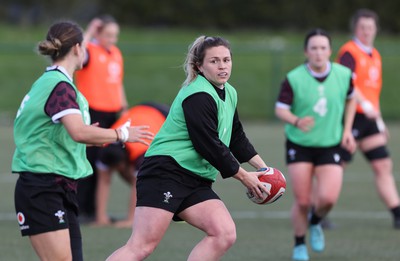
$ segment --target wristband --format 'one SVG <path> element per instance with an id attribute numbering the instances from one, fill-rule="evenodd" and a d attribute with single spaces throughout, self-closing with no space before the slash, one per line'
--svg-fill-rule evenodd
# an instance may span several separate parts
<path id="1" fill-rule="evenodd" d="M 121 136 L 120 140 L 123 142 L 126 142 L 127 141 L 129 137 L 129 133 L 128 128 L 130 125 L 130 120 L 128 120 L 123 126 L 118 129 L 121 131 Z"/>
<path id="2" fill-rule="evenodd" d="M 116 129 L 114 129 L 116 133 L 117 139 L 116 140 L 117 142 L 120 141 L 120 136 L 119 138 L 118 130 Z"/>

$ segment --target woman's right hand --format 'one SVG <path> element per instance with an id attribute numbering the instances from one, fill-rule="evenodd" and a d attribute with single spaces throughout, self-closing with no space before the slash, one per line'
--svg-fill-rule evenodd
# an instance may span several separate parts
<path id="1" fill-rule="evenodd" d="M 297 124 L 296 123 L 297 128 L 298 128 L 304 132 L 307 132 L 311 130 L 315 123 L 314 118 L 310 116 L 306 116 L 302 118 L 299 118 Z"/>
<path id="2" fill-rule="evenodd" d="M 128 138 L 126 142 L 138 142 L 146 145 L 149 146 L 151 141 L 154 137 L 154 134 L 151 132 L 146 130 L 149 129 L 149 126 L 133 126 L 131 127 L 127 127 L 128 132 L 129 134 Z"/>
<path id="3" fill-rule="evenodd" d="M 244 169 L 240 167 L 238 173 L 233 176 L 233 177 L 237 179 L 247 188 L 249 192 L 256 196 L 258 198 L 262 199 L 263 197 L 263 193 L 264 191 L 267 195 L 271 194 L 267 191 L 267 188 L 262 184 L 258 178 L 260 176 L 264 175 L 266 171 L 254 172 L 248 172 L 244 170 Z"/>
<path id="4" fill-rule="evenodd" d="M 121 127 L 117 129 L 118 140 L 124 142 L 138 142 L 147 145 L 148 147 L 150 143 L 149 141 L 153 140 L 154 136 L 155 135 L 151 132 L 146 130 L 150 127 L 145 125 L 139 126 L 130 126 L 131 123 L 129 119 L 128 121 L 124 123 Z"/>

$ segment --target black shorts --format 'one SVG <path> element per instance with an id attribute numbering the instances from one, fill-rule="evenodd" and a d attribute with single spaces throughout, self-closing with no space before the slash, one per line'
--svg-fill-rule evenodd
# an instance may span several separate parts
<path id="1" fill-rule="evenodd" d="M 27 236 L 64 229 L 70 229 L 70 233 L 74 235 L 78 238 L 81 238 L 78 220 L 77 221 L 78 209 L 78 205 L 76 197 L 76 181 L 59 175 L 49 174 L 36 174 L 25 172 L 20 174 L 15 187 L 15 209 L 22 236 Z"/>
<path id="2" fill-rule="evenodd" d="M 138 174 L 137 185 L 137 206 L 142 206 L 160 208 L 168 211 L 174 213 L 173 221 L 178 221 L 183 220 L 178 217 L 180 212 L 192 206 L 210 199 L 220 199 L 218 195 L 212 190 L 212 182 L 193 175 L 189 175 L 181 173 L 177 173 L 166 168 L 157 163 L 157 158 L 146 158 Z M 152 171 L 147 171 L 145 166 L 149 166 Z M 153 161 L 154 165 L 150 163 Z"/>
<path id="3" fill-rule="evenodd" d="M 354 137 L 357 141 L 359 141 L 367 137 L 380 133 L 376 120 L 371 119 L 367 118 L 364 114 L 360 113 L 356 113 L 354 120 L 352 129 L 352 133 Z M 348 162 L 352 161 L 352 154 L 348 151 L 343 148 L 342 149 L 341 153 L 343 161 Z M 381 156 L 385 158 L 385 155 Z M 377 157 L 380 158 L 382 157 Z"/>
<path id="4" fill-rule="evenodd" d="M 287 139 L 286 144 L 286 163 L 289 164 L 299 162 L 309 162 L 316 166 L 320 165 L 331 164 L 341 165 L 342 160 L 341 159 L 341 149 L 340 145 L 333 146 L 329 147 L 307 147 L 299 145 L 294 143 Z"/>
<path id="5" fill-rule="evenodd" d="M 356 113 L 354 120 L 352 129 L 352 133 L 355 139 L 358 140 L 380 133 L 376 120 L 371 119 L 367 118 L 364 114 L 358 113 Z"/>

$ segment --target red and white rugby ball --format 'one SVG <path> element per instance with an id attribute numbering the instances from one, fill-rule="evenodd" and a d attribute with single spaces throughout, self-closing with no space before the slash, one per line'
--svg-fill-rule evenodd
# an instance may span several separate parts
<path id="1" fill-rule="evenodd" d="M 266 173 L 259 177 L 260 182 L 265 186 L 270 193 L 268 196 L 264 191 L 263 194 L 263 198 L 259 198 L 254 195 L 251 192 L 247 191 L 246 194 L 251 201 L 257 204 L 270 204 L 274 202 L 280 198 L 284 193 L 286 189 L 286 180 L 284 176 L 281 171 L 272 167 L 270 167 L 265 170 L 261 170 Z"/>

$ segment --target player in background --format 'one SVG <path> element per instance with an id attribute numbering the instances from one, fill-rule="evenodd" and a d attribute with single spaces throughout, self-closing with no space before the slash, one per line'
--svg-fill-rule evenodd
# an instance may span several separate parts
<path id="1" fill-rule="evenodd" d="M 163 237 L 172 220 L 183 220 L 204 232 L 205 236 L 192 250 L 187 260 L 220 260 L 225 253 L 236 241 L 236 228 L 231 216 L 224 203 L 211 188 L 219 172 L 223 178 L 235 177 L 252 193 L 261 198 L 266 189 L 257 178 L 266 172 L 249 172 L 240 167 L 240 163 L 247 162 L 256 169 L 265 168 L 266 164 L 257 153 L 245 134 L 237 112 L 237 92 L 228 82 L 231 75 L 232 63 L 230 44 L 221 37 L 199 36 L 189 48 L 184 67 L 187 78 L 175 99 L 165 122 L 147 151 L 137 178 L 137 203 L 131 237 L 125 245 L 113 253 L 107 260 L 143 260 L 152 253 Z"/>
<path id="2" fill-rule="evenodd" d="M 382 118 L 380 107 L 380 96 L 382 85 L 382 62 L 381 57 L 378 51 L 374 46 L 374 41 L 377 33 L 378 25 L 378 17 L 376 13 L 367 9 L 360 9 L 353 16 L 351 22 L 354 38 L 343 45 L 340 49 L 338 55 L 338 61 L 352 70 L 356 93 L 357 106 L 357 110 L 352 130 L 354 136 L 357 141 L 359 148 L 369 163 L 374 173 L 376 189 L 381 199 L 393 215 L 394 224 L 394 228 L 400 229 L 400 200 L 393 174 L 393 163 L 387 148 L 387 144 L 389 136 L 388 131 Z M 343 158 L 345 162 L 351 162 L 352 156 L 349 152 L 344 152 Z"/>
<path id="3" fill-rule="evenodd" d="M 87 177 L 92 173 L 92 168 L 86 158 L 86 144 L 99 145 L 116 141 L 127 142 L 140 142 L 148 145 L 147 139 L 152 139 L 153 135 L 143 126 L 131 128 L 127 124 L 117 129 L 106 129 L 91 125 L 87 101 L 74 85 L 72 78 L 75 71 L 81 68 L 84 59 L 85 49 L 83 42 L 83 32 L 79 26 L 71 22 L 57 22 L 50 27 L 45 40 L 39 43 L 38 49 L 41 54 L 51 58 L 52 64 L 35 82 L 23 100 L 17 113 L 14 123 L 14 139 L 16 147 L 12 162 L 12 172 L 19 174 L 15 189 L 15 208 L 22 236 L 28 236 L 33 247 L 40 260 L 70 260 L 79 261 L 83 260 L 81 234 L 78 219 L 78 203 L 76 197 L 78 180 Z"/>
<path id="4" fill-rule="evenodd" d="M 100 127 L 109 128 L 118 118 L 121 112 L 126 110 L 128 106 L 123 85 L 123 57 L 118 47 L 116 46 L 120 30 L 118 24 L 114 18 L 108 15 L 104 15 L 96 18 L 91 21 L 84 35 L 84 40 L 86 44 L 86 53 L 83 68 L 76 73 L 75 78 L 77 86 L 80 91 L 89 102 L 89 110 L 92 123 L 98 123 Z M 81 221 L 89 221 L 93 220 L 95 213 L 95 193 L 97 175 L 95 165 L 101 147 L 92 147 L 87 149 L 87 156 L 94 170 L 94 175 L 83 180 L 78 184 L 79 188 L 78 199 L 82 215 Z"/>
<path id="5" fill-rule="evenodd" d="M 286 160 L 293 191 L 294 201 L 291 212 L 295 244 L 292 256 L 293 260 L 309 260 L 305 237 L 308 228 L 310 235 L 310 244 L 313 251 L 322 252 L 325 246 L 324 236 L 320 222 L 332 209 L 337 202 L 342 186 L 343 168 L 341 164 L 340 150 L 341 146 L 352 152 L 355 148 L 355 140 L 351 134 L 351 130 L 355 109 L 355 101 L 353 97 L 353 88 L 350 70 L 342 65 L 330 62 L 331 50 L 331 38 L 324 30 L 314 29 L 305 36 L 304 50 L 307 61 L 289 72 L 282 84 L 275 109 L 276 116 L 285 122 L 286 148 Z M 307 215 L 311 209 L 312 204 L 314 205 L 309 220 Z"/>
<path id="6" fill-rule="evenodd" d="M 136 176 L 137 172 L 140 167 L 144 157 L 144 154 L 147 150 L 148 146 L 140 143 L 127 143 L 125 144 L 118 142 L 107 145 L 103 148 L 100 153 L 96 164 L 98 176 L 96 194 L 96 219 L 94 223 L 97 226 L 112 225 L 119 228 L 128 228 L 132 227 L 135 208 L 136 204 Z M 128 120 L 131 119 L 131 124 L 136 126 L 143 125 L 149 126 L 149 131 L 155 134 L 158 132 L 164 122 L 169 110 L 169 106 L 156 103 L 144 103 L 132 107 L 123 114 L 111 128 L 117 129 Z M 107 205 L 109 197 L 112 175 L 115 171 L 128 183 L 131 188 L 131 194 L 128 211 L 128 215 L 125 219 L 117 221 L 114 224 L 107 213 Z"/>

